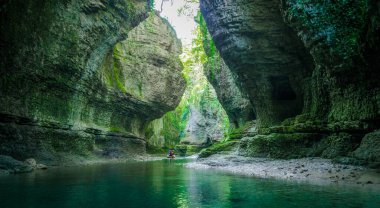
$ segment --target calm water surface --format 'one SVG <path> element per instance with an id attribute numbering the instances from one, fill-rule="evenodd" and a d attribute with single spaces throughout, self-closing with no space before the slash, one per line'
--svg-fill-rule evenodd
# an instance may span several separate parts
<path id="1" fill-rule="evenodd" d="M 325 207 L 342 207 L 346 208 L 353 207 L 380 207 L 380 194 L 378 189 L 351 187 L 334 185 L 330 186 L 323 186 L 303 184 L 273 180 L 236 176 L 209 170 L 196 170 L 184 168 L 185 160 L 177 160 L 171 163 L 166 161 L 142 162 L 136 162 L 125 164 L 99 165 L 83 167 L 61 168 L 21 175 L 0 177 L 0 208 L 13 207 L 108 207 L 112 208 L 121 207 L 212 207 Z"/>

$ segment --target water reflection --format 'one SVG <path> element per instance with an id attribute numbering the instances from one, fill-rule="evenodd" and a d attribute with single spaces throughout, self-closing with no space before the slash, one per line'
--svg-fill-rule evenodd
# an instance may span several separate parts
<path id="1" fill-rule="evenodd" d="M 77 168 L 54 169 L 21 175 L 0 177 L 0 207 L 133 207 L 250 207 L 376 207 L 380 206 L 380 192 L 368 189 L 359 189 L 351 187 L 329 186 L 316 186 L 271 180 L 258 179 L 254 178 L 233 176 L 208 170 L 196 170 L 184 168 L 184 161 L 177 160 L 171 164 L 167 161 L 147 162 L 138 162 L 125 164 L 92 166 Z"/>

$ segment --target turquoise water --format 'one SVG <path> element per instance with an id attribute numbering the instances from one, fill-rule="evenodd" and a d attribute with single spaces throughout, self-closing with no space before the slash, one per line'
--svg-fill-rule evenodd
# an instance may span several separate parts
<path id="1" fill-rule="evenodd" d="M 275 180 L 261 179 L 231 175 L 209 170 L 196 170 L 184 168 L 185 160 L 180 160 L 170 163 L 166 161 L 142 162 L 136 162 L 125 164 L 96 165 L 92 166 L 50 169 L 46 171 L 39 171 L 34 173 L 0 177 L 0 208 L 13 207 L 108 207 L 112 208 L 121 207 L 138 207 L 142 208 L 151 207 L 265 207 L 343 207 L 380 207 L 380 193 L 374 189 L 343 186 L 323 186 L 303 184 Z"/>

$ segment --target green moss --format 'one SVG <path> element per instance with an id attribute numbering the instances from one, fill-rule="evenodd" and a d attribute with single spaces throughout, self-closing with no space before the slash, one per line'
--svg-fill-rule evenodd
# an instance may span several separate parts
<path id="1" fill-rule="evenodd" d="M 337 58 L 345 59 L 346 60 L 359 55 L 361 52 L 361 33 L 366 24 L 368 17 L 368 0 L 301 0 L 291 0 L 287 2 L 289 9 L 289 19 L 295 19 L 300 22 L 302 26 L 309 32 L 316 35 L 315 39 L 318 39 L 328 46 L 330 47 L 330 54 L 332 59 Z"/>
<path id="2" fill-rule="evenodd" d="M 207 148 L 202 150 L 200 153 L 199 157 L 201 158 L 205 158 L 210 156 L 214 154 L 220 153 L 223 151 L 230 151 L 235 147 L 236 147 L 239 142 L 239 140 L 230 140 L 228 141 L 222 142 L 214 144 L 211 146 Z"/>
<path id="3" fill-rule="evenodd" d="M 122 71 L 118 61 L 116 60 L 114 60 L 113 65 L 113 77 L 114 77 L 117 89 L 125 93 L 127 92 L 122 81 L 124 79 L 122 75 Z M 120 59 L 119 50 L 118 46 L 114 47 L 114 57 L 116 57 L 116 59 Z M 121 47 L 120 45 L 119 47 Z"/>
<path id="4" fill-rule="evenodd" d="M 231 130 L 228 135 L 228 138 L 232 140 L 235 139 L 241 139 L 245 134 L 248 130 L 248 129 L 252 127 L 253 124 L 254 126 L 254 123 L 252 122 L 248 122 L 246 123 L 242 126 L 238 128 L 231 129 Z"/>
<path id="5" fill-rule="evenodd" d="M 139 95 L 142 96 L 143 94 L 142 86 L 142 82 L 140 81 L 138 84 Z"/>
<path id="6" fill-rule="evenodd" d="M 112 127 L 109 127 L 109 131 L 112 132 L 124 132 L 125 130 L 123 128 L 114 126 L 110 126 Z"/>
<path id="7" fill-rule="evenodd" d="M 178 155 L 183 156 L 190 156 L 199 153 L 203 148 L 203 147 L 196 145 L 176 145 L 175 148 L 175 153 L 176 151 Z"/>
<path id="8" fill-rule="evenodd" d="M 321 156 L 325 158 L 335 158 L 339 157 L 346 156 L 351 152 L 355 150 L 359 145 L 360 143 L 360 139 L 358 139 L 347 133 L 340 133 L 338 134 L 334 134 L 321 141 L 320 148 L 324 149 L 321 155 Z"/>
<path id="9" fill-rule="evenodd" d="M 295 158 L 299 158 L 309 156 L 315 156 L 318 150 L 317 145 L 320 139 L 320 135 L 316 134 L 298 133 L 288 134 L 278 134 L 274 134 L 264 135 L 258 135 L 254 137 L 248 137 L 241 140 L 240 147 L 240 154 L 247 156 L 260 157 L 280 158 L 284 159 Z"/>

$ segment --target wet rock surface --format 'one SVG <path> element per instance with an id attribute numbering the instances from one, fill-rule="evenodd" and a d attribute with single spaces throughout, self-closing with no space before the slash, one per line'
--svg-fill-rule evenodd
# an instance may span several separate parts
<path id="1" fill-rule="evenodd" d="M 0 175 L 3 174 L 8 174 L 25 173 L 32 172 L 36 167 L 36 161 L 33 159 L 29 159 L 24 162 L 17 160 L 9 156 L 0 155 Z"/>

